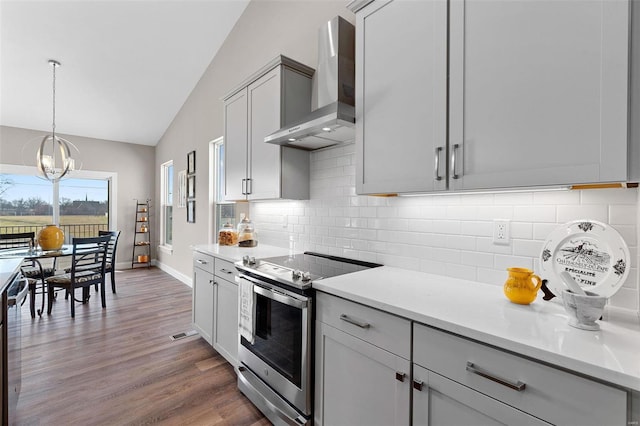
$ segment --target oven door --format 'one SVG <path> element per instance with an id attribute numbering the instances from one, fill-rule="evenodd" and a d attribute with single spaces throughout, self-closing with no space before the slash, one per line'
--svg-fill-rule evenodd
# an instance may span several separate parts
<path id="1" fill-rule="evenodd" d="M 282 288 L 248 276 L 240 275 L 239 280 L 249 280 L 253 285 L 255 299 L 253 312 L 255 324 L 254 331 L 255 339 L 253 345 L 241 336 L 239 348 L 239 361 L 304 415 L 311 415 L 311 355 L 310 351 L 312 298 L 290 292 Z"/>

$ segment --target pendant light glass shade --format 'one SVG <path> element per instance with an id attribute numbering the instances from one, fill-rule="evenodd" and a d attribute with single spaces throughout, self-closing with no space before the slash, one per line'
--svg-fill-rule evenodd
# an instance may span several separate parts
<path id="1" fill-rule="evenodd" d="M 56 89 L 55 85 L 56 79 L 55 72 L 60 63 L 54 60 L 48 60 L 53 70 L 53 110 L 52 133 L 43 137 L 37 152 L 37 166 L 42 176 L 46 179 L 53 182 L 58 181 L 64 177 L 71 171 L 76 170 L 76 162 L 72 153 L 79 153 L 78 149 L 69 141 L 56 135 L 55 130 L 55 111 Z"/>

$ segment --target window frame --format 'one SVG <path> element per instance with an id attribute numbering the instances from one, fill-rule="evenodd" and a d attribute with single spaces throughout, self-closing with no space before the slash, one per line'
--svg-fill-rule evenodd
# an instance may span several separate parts
<path id="1" fill-rule="evenodd" d="M 118 229 L 117 220 L 117 172 L 90 171 L 88 170 L 75 170 L 70 178 L 79 179 L 85 179 L 108 180 L 108 229 Z M 0 173 L 5 174 L 34 175 L 39 175 L 40 173 L 37 167 L 29 166 L 6 164 L 0 164 Z M 59 182 L 52 182 L 52 205 L 53 209 L 52 220 L 54 224 L 59 224 L 60 216 L 59 191 Z"/>
<path id="2" fill-rule="evenodd" d="M 166 208 L 169 204 L 167 202 L 168 195 L 167 190 L 170 183 L 171 186 L 171 198 L 172 214 L 171 227 L 173 231 L 173 222 L 174 192 L 175 168 L 172 159 L 161 164 L 160 169 L 160 181 L 161 185 L 160 190 L 160 239 L 159 248 L 171 254 L 173 250 L 173 240 L 168 244 L 166 240 L 166 231 L 167 227 Z M 169 182 L 168 174 L 169 166 L 172 170 L 172 177 L 171 182 Z"/>

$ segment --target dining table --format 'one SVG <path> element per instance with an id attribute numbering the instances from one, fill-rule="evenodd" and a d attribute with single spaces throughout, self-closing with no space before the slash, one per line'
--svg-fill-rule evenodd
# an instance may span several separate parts
<path id="1" fill-rule="evenodd" d="M 0 249 L 0 259 L 21 259 L 32 262 L 40 267 L 40 271 L 44 270 L 40 261 L 47 259 L 53 259 L 53 266 L 55 270 L 58 258 L 69 256 L 73 255 L 73 245 L 69 244 L 65 244 L 60 248 L 56 250 L 44 250 L 39 247 L 32 248 L 24 247 L 16 248 Z M 34 282 L 30 282 L 29 286 L 30 300 L 30 309 L 31 317 L 35 318 L 36 312 L 40 317 L 44 311 L 46 286 L 44 273 L 41 273 Z M 41 284 L 41 294 L 43 295 L 40 308 L 36 311 L 35 306 L 35 302 L 38 284 Z"/>

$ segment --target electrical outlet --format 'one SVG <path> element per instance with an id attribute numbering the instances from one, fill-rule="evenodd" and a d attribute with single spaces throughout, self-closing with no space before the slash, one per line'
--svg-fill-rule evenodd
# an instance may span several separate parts
<path id="1" fill-rule="evenodd" d="M 493 223 L 493 243 L 497 245 L 510 245 L 510 224 L 509 220 L 504 220 L 496 219 Z"/>

